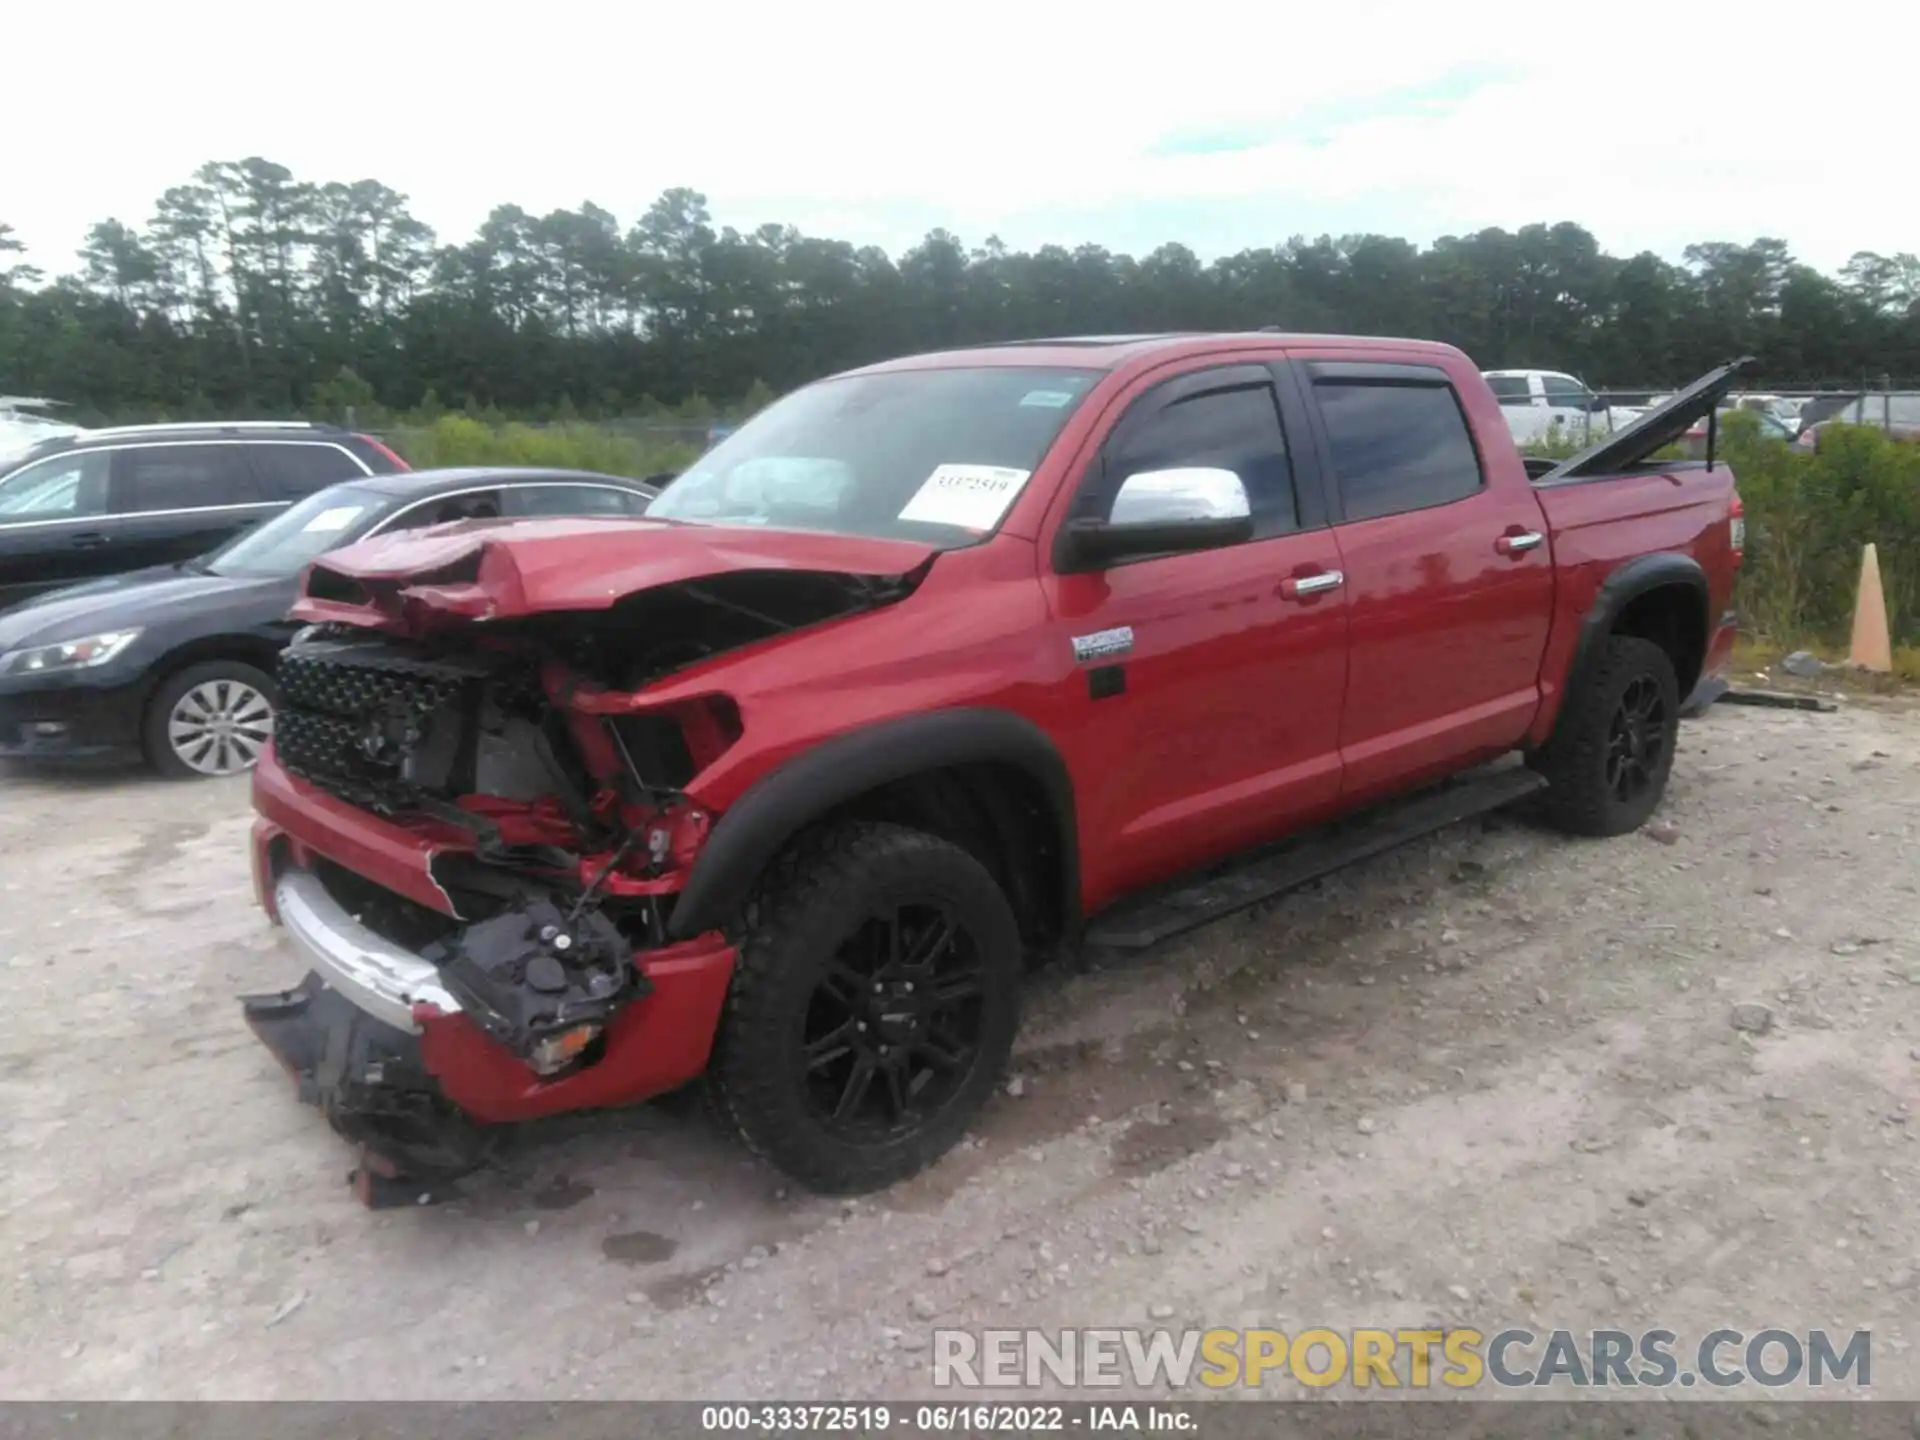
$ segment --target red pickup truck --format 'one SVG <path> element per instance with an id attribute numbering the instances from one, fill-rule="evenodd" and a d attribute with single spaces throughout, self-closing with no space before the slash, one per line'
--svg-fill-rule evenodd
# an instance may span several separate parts
<path id="1" fill-rule="evenodd" d="M 314 563 L 294 614 L 308 625 L 282 656 L 274 749 L 255 772 L 257 896 L 312 966 L 296 989 L 244 998 L 248 1022 L 362 1157 L 356 1181 L 369 1204 L 441 1194 L 511 1121 L 638 1101 L 704 1077 L 718 1113 L 753 1149 L 816 1190 L 868 1191 L 915 1172 L 955 1144 L 1005 1072 L 1028 967 L 1082 947 L 1136 948 L 1440 824 L 1523 799 L 1564 831 L 1602 837 L 1638 828 L 1661 801 L 1684 697 L 1727 658 L 1744 521 L 1726 465 L 1654 460 L 1751 367 L 1725 366 L 1571 461 L 1524 461 L 1479 370 L 1445 344 L 1263 333 L 1054 339 L 901 359 L 817 382 L 768 407 L 671 483 L 643 518 L 458 523 L 351 546 Z"/>

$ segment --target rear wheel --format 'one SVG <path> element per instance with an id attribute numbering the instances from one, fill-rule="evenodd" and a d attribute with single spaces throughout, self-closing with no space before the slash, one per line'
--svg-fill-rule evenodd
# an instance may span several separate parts
<path id="1" fill-rule="evenodd" d="M 980 863 L 958 847 L 921 832 L 888 824 L 853 824 L 818 833 L 782 861 L 754 908 L 720 1028 L 708 1084 L 718 1112 L 751 1148 L 813 1190 L 856 1194 L 881 1188 L 923 1169 L 956 1143 L 1000 1080 L 1017 1030 L 1022 951 L 1016 921 L 1005 895 Z"/>
<path id="2" fill-rule="evenodd" d="M 1547 822 L 1570 833 L 1600 837 L 1624 834 L 1640 827 L 1659 806 L 1669 777 L 1678 735 L 1679 697 L 1672 661 L 1659 645 L 1633 636 L 1609 636 L 1586 676 L 1568 696 L 1552 736 L 1532 762 L 1550 783 L 1541 804 Z"/>
<path id="3" fill-rule="evenodd" d="M 187 667 L 163 680 L 149 703 L 144 724 L 144 750 L 155 769 L 169 778 L 213 778 L 244 773 L 254 768 L 271 738 L 277 691 L 272 678 L 255 667 L 236 661 L 216 660 Z"/>

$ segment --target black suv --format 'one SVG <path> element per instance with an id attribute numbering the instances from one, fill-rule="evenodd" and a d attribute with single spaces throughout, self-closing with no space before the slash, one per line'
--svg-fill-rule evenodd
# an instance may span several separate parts
<path id="1" fill-rule="evenodd" d="M 153 425 L 93 430 L 44 442 L 0 462 L 0 611 L 55 587 L 192 558 L 309 494 L 342 481 L 407 470 L 405 462 L 373 437 L 322 425 L 264 422 L 190 425 Z"/>

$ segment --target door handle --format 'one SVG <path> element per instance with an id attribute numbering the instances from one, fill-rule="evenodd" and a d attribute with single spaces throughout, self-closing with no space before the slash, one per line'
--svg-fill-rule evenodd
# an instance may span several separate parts
<path id="1" fill-rule="evenodd" d="M 1503 535 L 1496 540 L 1495 544 L 1497 552 L 1504 555 L 1513 555 L 1532 550 L 1543 542 L 1544 537 L 1541 533 L 1528 531 Z"/>
<path id="2" fill-rule="evenodd" d="M 107 535 L 100 532 L 83 532 L 72 537 L 71 546 L 76 549 L 95 549 L 103 547 L 108 543 Z"/>
<path id="3" fill-rule="evenodd" d="M 1339 571 L 1326 571 L 1311 575 L 1287 578 L 1280 583 L 1279 592 L 1283 599 L 1294 600 L 1308 598 L 1314 595 L 1339 588 L 1344 584 L 1344 574 Z"/>

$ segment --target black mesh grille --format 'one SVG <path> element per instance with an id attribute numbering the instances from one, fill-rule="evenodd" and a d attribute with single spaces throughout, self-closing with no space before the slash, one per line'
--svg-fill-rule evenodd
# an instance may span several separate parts
<path id="1" fill-rule="evenodd" d="M 346 774 L 348 761 L 360 736 L 360 727 L 342 718 L 284 707 L 276 718 L 275 747 L 280 763 L 290 772 L 308 779 Z"/>
<path id="2" fill-rule="evenodd" d="M 283 653 L 278 673 L 283 704 L 290 709 L 305 709 L 348 718 L 364 717 L 397 708 L 425 715 L 455 697 L 481 677 L 471 668 L 421 659 L 384 645 L 317 644 L 291 647 Z"/>
<path id="3" fill-rule="evenodd" d="M 490 671 L 482 661 L 434 659 L 386 641 L 320 639 L 294 645 L 283 652 L 277 669 L 282 702 L 275 721 L 275 750 L 281 764 L 290 772 L 352 801 L 385 809 L 405 804 L 415 793 L 405 774 L 405 763 L 438 724 L 455 723 L 474 712 Z"/>

